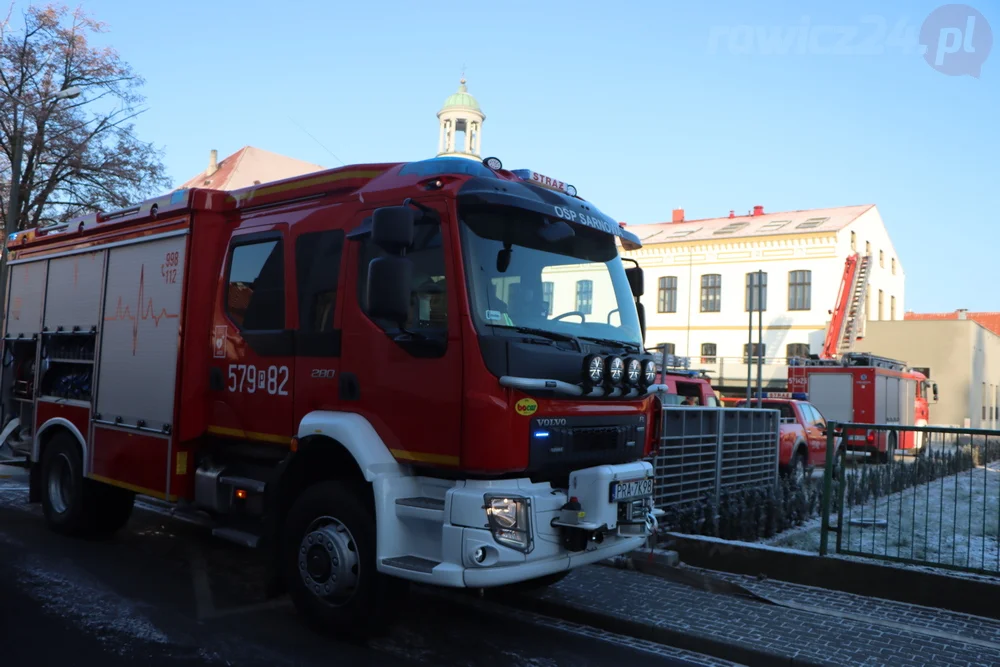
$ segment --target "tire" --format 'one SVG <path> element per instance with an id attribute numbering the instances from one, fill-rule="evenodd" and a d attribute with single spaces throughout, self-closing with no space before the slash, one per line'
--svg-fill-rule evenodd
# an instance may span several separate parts
<path id="1" fill-rule="evenodd" d="M 807 461 L 805 452 L 799 450 L 794 456 L 791 464 L 790 473 L 791 482 L 797 486 L 804 485 L 807 473 Z"/>
<path id="2" fill-rule="evenodd" d="M 882 463 L 889 463 L 894 461 L 895 457 L 897 442 L 897 434 L 893 432 L 888 434 L 887 439 L 887 445 L 886 450 L 880 457 Z"/>
<path id="3" fill-rule="evenodd" d="M 308 625 L 320 632 L 367 636 L 384 627 L 396 588 L 390 578 L 378 572 L 376 565 L 376 529 L 374 517 L 363 501 L 360 490 L 345 482 L 321 482 L 307 489 L 297 498 L 286 518 L 281 545 L 281 568 L 290 598 Z"/>
<path id="4" fill-rule="evenodd" d="M 53 437 L 46 447 L 43 455 L 40 487 L 43 512 L 49 526 L 54 532 L 71 537 L 83 537 L 92 533 L 94 528 L 95 507 L 93 487 L 83 476 L 82 455 L 78 444 L 73 436 L 66 432 L 61 432 Z"/>

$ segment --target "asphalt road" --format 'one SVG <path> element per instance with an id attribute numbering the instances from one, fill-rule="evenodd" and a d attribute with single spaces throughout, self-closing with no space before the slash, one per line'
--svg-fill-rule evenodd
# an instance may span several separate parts
<path id="1" fill-rule="evenodd" d="M 205 528 L 163 514 L 161 507 L 139 504 L 128 527 L 109 542 L 71 540 L 48 531 L 38 505 L 29 505 L 23 472 L 0 467 L 0 663 L 14 667 L 43 664 L 78 665 L 240 665 L 273 667 L 319 665 L 473 665 L 515 667 L 581 667 L 626 664 L 659 665 L 691 665 L 706 664 L 665 648 L 638 649 L 633 641 L 591 629 L 581 631 L 487 603 L 464 604 L 416 590 L 400 618 L 383 637 L 365 643 L 323 636 L 306 629 L 286 600 L 264 601 L 257 553 L 213 539 Z"/>

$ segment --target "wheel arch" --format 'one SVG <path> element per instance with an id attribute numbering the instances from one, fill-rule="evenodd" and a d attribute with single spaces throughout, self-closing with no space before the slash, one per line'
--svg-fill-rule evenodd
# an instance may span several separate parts
<path id="1" fill-rule="evenodd" d="M 86 477 L 90 472 L 89 450 L 86 440 L 77 427 L 67 419 L 57 417 L 48 420 L 39 428 L 34 438 L 32 453 L 32 463 L 40 463 L 46 447 L 52 439 L 62 432 L 66 432 L 73 436 L 81 450 L 83 476 Z"/>

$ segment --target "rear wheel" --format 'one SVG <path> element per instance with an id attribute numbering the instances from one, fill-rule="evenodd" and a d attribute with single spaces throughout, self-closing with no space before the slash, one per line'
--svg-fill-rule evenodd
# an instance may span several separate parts
<path id="1" fill-rule="evenodd" d="M 53 437 L 47 446 L 43 455 L 41 477 L 41 498 L 44 515 L 51 529 L 61 534 L 77 537 L 84 536 L 92 531 L 94 523 L 94 505 L 92 488 L 83 476 L 82 455 L 77 442 L 69 433 L 61 432 Z"/>
<path id="2" fill-rule="evenodd" d="M 377 571 L 375 559 L 376 543 L 375 520 L 359 492 L 343 482 L 322 482 L 307 489 L 296 500 L 286 519 L 282 549 L 282 568 L 291 599 L 308 624 L 321 631 L 336 631 L 368 635 L 383 624 L 395 583 Z"/>

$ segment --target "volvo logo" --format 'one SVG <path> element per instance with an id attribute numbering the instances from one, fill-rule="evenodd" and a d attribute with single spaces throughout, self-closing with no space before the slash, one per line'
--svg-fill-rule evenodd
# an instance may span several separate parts
<path id="1" fill-rule="evenodd" d="M 537 422 L 539 426 L 551 427 L 552 426 L 563 426 L 567 425 L 567 418 L 547 418 L 545 419 L 538 419 Z"/>

